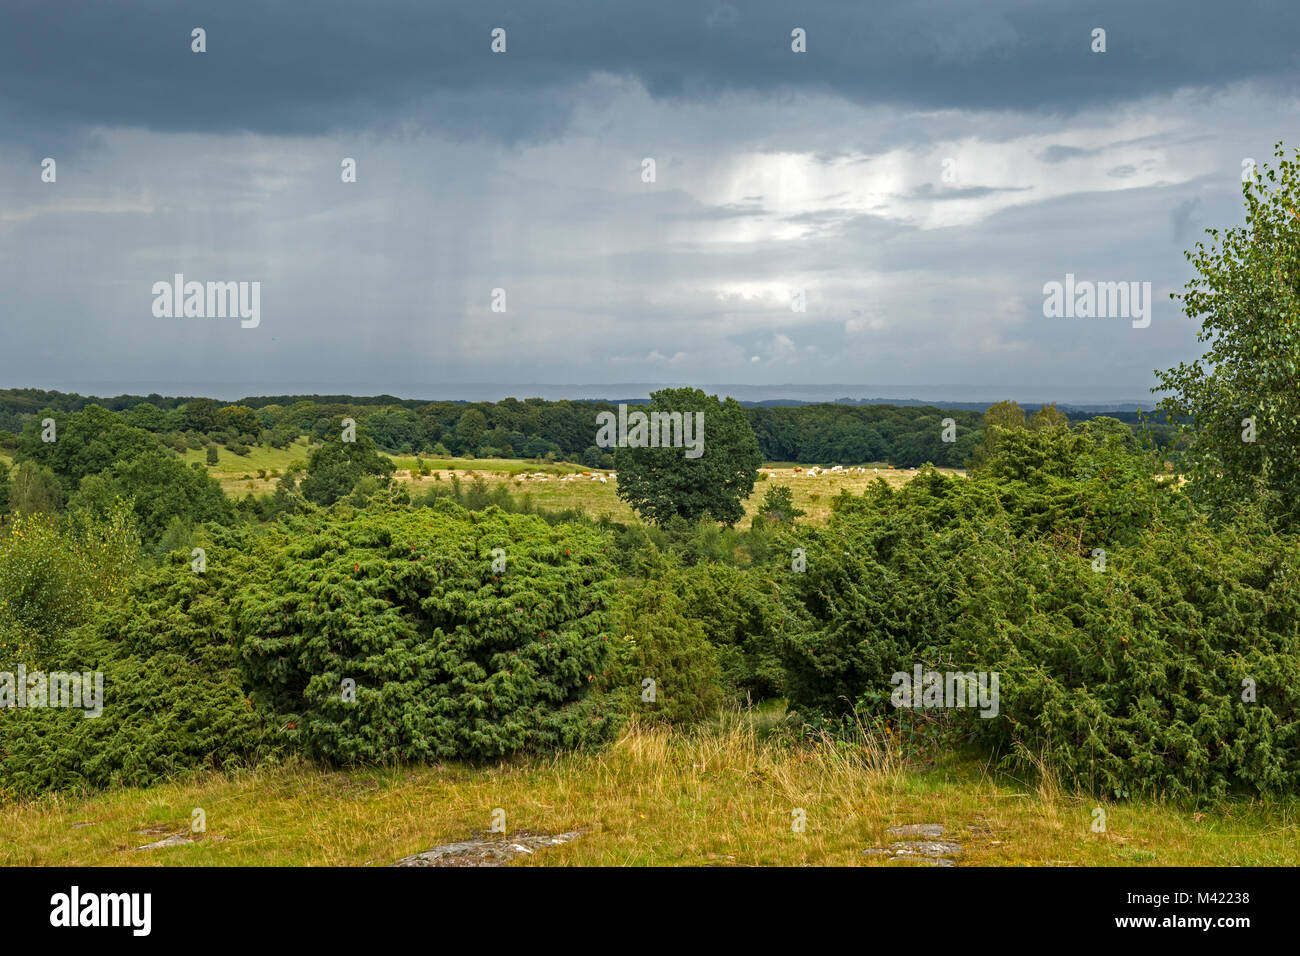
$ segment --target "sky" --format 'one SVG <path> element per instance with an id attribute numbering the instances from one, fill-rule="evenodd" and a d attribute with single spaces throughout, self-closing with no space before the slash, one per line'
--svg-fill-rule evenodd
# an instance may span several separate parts
<path id="1" fill-rule="evenodd" d="M 1184 254 L 1208 229 L 1242 224 L 1242 169 L 1271 161 L 1277 141 L 1296 147 L 1300 5 L 1293 2 L 930 0 L 592 2 L 388 0 L 347 3 L 0 0 L 0 386 L 233 397 L 294 392 L 390 393 L 414 398 L 610 394 L 633 382 L 762 387 L 800 385 L 853 397 L 1150 401 L 1155 372 L 1200 355 L 1196 323 L 1169 297 L 1194 276 Z M 1075 281 L 1150 283 L 1150 318 L 1045 316 L 1046 283 Z M 155 283 L 259 282 L 258 318 L 157 315 Z M 355 160 L 355 182 L 344 182 L 344 160 Z"/>

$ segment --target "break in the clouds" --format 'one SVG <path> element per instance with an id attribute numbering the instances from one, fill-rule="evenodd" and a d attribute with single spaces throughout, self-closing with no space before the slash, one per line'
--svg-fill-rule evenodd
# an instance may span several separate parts
<path id="1" fill-rule="evenodd" d="M 109 382 L 172 393 L 352 390 L 454 394 L 456 383 L 788 382 L 973 387 L 991 399 L 1010 393 L 1143 399 L 1153 371 L 1197 355 L 1195 327 L 1168 297 L 1190 277 L 1182 252 L 1208 227 L 1240 223 L 1242 163 L 1266 161 L 1296 123 L 1295 4 L 1099 3 L 1068 9 L 1024 2 L 535 4 L 451 3 L 88 3 L 59 6 L 10 0 L 0 18 L 0 285 L 4 290 L 0 383 L 90 390 Z M 1065 278 L 1151 283 L 1156 300 L 1149 328 L 1118 319 L 1046 319 L 1042 286 Z M 152 287 L 179 274 L 188 282 L 260 282 L 260 321 L 154 315 Z M 206 52 L 192 52 L 193 28 L 204 28 Z M 793 29 L 806 31 L 806 53 L 792 51 Z M 505 29 L 505 53 L 492 52 L 493 29 Z M 356 160 L 356 182 L 343 182 L 343 159 Z M 42 181 L 44 158 L 55 159 L 55 181 Z"/>

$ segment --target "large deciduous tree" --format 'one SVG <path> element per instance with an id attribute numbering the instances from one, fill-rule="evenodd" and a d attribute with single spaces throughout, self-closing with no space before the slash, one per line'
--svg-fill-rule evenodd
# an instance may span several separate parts
<path id="1" fill-rule="evenodd" d="M 1046 430 L 1067 429 L 1071 426 L 1068 416 L 1059 410 L 1054 403 L 1045 404 L 1038 410 L 1029 415 L 1025 426 L 1033 431 Z"/>
<path id="2" fill-rule="evenodd" d="M 98 515 L 110 514 L 116 499 L 130 500 L 141 539 L 146 546 L 154 548 L 162 541 L 169 525 L 178 520 L 187 527 L 210 521 L 228 525 L 234 520 L 234 512 L 219 483 L 197 464 L 189 466 L 161 452 L 151 450 L 128 461 L 119 461 L 103 472 L 86 478 L 70 502 L 70 508 Z"/>
<path id="3" fill-rule="evenodd" d="M 1161 409 L 1190 423 L 1190 489 L 1200 503 L 1222 518 L 1256 501 L 1285 528 L 1300 524 L 1300 351 L 1300 157 L 1288 158 L 1280 142 L 1276 148 L 1277 167 L 1263 166 L 1242 185 L 1246 214 L 1245 227 L 1207 230 L 1211 243 L 1197 242 L 1195 250 L 1184 254 L 1197 271 L 1181 295 L 1185 314 L 1201 321 L 1198 339 L 1210 345 L 1204 356 L 1158 373 Z"/>
<path id="4" fill-rule="evenodd" d="M 219 409 L 216 415 L 217 426 L 232 431 L 240 435 L 249 435 L 256 439 L 261 434 L 263 427 L 261 419 L 253 409 L 242 405 L 228 405 Z"/>
<path id="5" fill-rule="evenodd" d="M 984 412 L 982 424 L 982 439 L 972 452 L 966 467 L 972 470 L 978 470 L 984 467 L 986 463 L 996 452 L 997 441 L 1004 431 L 1027 428 L 1026 415 L 1022 407 L 1013 400 L 1003 400 L 992 405 Z"/>
<path id="6" fill-rule="evenodd" d="M 68 414 L 47 410 L 38 414 L 25 428 L 19 440 L 17 461 L 31 461 L 51 469 L 60 481 L 66 495 L 75 492 L 83 478 L 109 468 L 117 461 L 128 460 L 159 446 L 158 438 L 147 431 L 124 424 L 120 416 L 100 406 L 92 404 L 79 412 Z M 54 425 L 47 428 L 46 419 L 54 419 Z"/>
<path id="7" fill-rule="evenodd" d="M 751 494 L 762 459 L 754 433 L 741 406 L 732 397 L 722 401 L 696 388 L 663 389 L 652 394 L 650 404 L 637 409 L 649 415 L 659 413 L 703 414 L 702 444 L 702 455 L 688 458 L 684 447 L 619 447 L 614 457 L 618 476 L 618 494 L 647 520 L 660 525 L 677 516 L 694 521 L 706 515 L 731 526 L 744 515 L 742 503 Z"/>
<path id="8" fill-rule="evenodd" d="M 304 498 L 319 505 L 329 506 L 352 491 L 364 475 L 377 475 L 387 480 L 395 472 L 392 461 L 378 452 L 373 441 L 367 435 L 357 434 L 354 441 L 345 441 L 334 437 L 312 452 L 309 460 L 306 478 L 301 482 L 300 491 Z"/>

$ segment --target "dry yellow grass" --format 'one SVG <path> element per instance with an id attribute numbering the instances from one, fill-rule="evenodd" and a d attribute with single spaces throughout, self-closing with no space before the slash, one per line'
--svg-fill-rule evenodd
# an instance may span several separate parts
<path id="1" fill-rule="evenodd" d="M 414 456 L 395 456 L 396 478 L 408 486 L 413 498 L 435 487 L 445 487 L 453 476 L 466 484 L 480 477 L 492 488 L 505 483 L 514 495 L 530 497 L 537 506 L 548 510 L 580 509 L 595 518 L 605 516 L 623 523 L 637 520 L 631 508 L 617 496 L 617 479 L 609 473 L 566 463 L 543 465 L 515 459 L 424 459 L 434 472 L 424 477 L 413 474 Z M 796 506 L 807 513 L 803 520 L 820 524 L 829 518 L 831 500 L 844 489 L 859 495 L 878 477 L 897 488 L 916 474 L 915 469 L 892 469 L 884 465 L 868 467 L 862 474 L 852 470 L 811 476 L 809 466 L 784 463 L 760 468 L 767 478 L 756 483 L 753 494 L 745 501 L 745 516 L 738 525 L 746 528 L 772 485 L 786 485 L 792 489 Z M 268 474 L 273 469 L 282 474 L 292 460 L 305 461 L 310 451 L 302 441 L 284 450 L 256 447 L 248 457 L 235 456 L 222 448 L 218 464 L 208 469 L 227 495 L 233 498 L 273 493 L 279 476 Z M 186 462 L 204 462 L 204 451 L 189 451 L 185 457 Z M 958 469 L 939 469 L 946 474 L 965 474 Z M 258 478 L 258 469 L 267 470 L 268 477 Z M 574 480 L 560 480 L 571 475 Z"/>
<path id="2" fill-rule="evenodd" d="M 754 492 L 745 503 L 746 518 L 742 525 L 747 525 L 761 504 L 768 488 L 774 485 L 784 485 L 791 488 L 796 507 L 807 512 L 801 520 L 823 525 L 830 517 L 830 502 L 845 489 L 855 495 L 860 495 L 878 478 L 895 488 L 902 486 L 918 473 L 916 469 L 892 469 L 884 465 L 866 467 L 863 473 L 853 471 L 825 472 L 814 477 L 808 475 L 808 466 L 789 465 L 780 467 L 765 466 L 760 470 L 768 475 L 767 480 L 756 483 Z M 964 470 L 940 467 L 939 472 L 949 475 L 964 475 Z M 796 466 L 803 470 L 795 471 Z"/>
<path id="3" fill-rule="evenodd" d="M 865 737 L 856 744 L 799 745 L 761 737 L 750 720 L 731 718 L 714 728 L 692 734 L 634 727 L 607 750 L 477 768 L 455 765 L 363 771 L 322 771 L 303 764 L 232 775 L 206 774 L 144 790 L 119 790 L 81 799 L 50 797 L 0 808 L 0 865 L 380 865 L 488 830 L 493 808 L 505 809 L 507 832 L 585 832 L 576 842 L 535 853 L 523 865 L 911 865 L 861 853 L 867 847 L 891 845 L 890 825 L 941 822 L 945 838 L 962 844 L 958 865 L 1295 865 L 1300 862 L 1300 840 L 1294 800 L 1265 807 L 1242 800 L 1199 812 L 1148 802 L 1105 804 L 1107 831 L 1092 832 L 1094 800 L 1064 795 L 1054 787 L 990 776 L 980 765 L 961 764 L 929 769 L 906 768 L 880 744 Z M 195 843 L 151 851 L 133 850 L 171 833 L 190 835 Z M 195 807 L 206 811 L 207 832 L 191 835 L 189 824 Z M 798 809 L 806 813 L 805 833 L 791 828 Z"/>
<path id="4" fill-rule="evenodd" d="M 578 508 L 597 518 L 606 514 L 613 520 L 627 522 L 637 520 L 634 512 L 617 494 L 617 478 L 601 471 L 577 472 L 570 482 L 552 474 L 539 478 L 515 476 L 504 468 L 485 468 L 468 472 L 463 468 L 455 472 L 439 469 L 440 479 L 413 477 L 408 470 L 400 470 L 396 477 L 408 485 L 413 495 L 421 494 L 440 480 L 445 483 L 453 473 L 464 483 L 480 477 L 492 487 L 505 483 L 516 496 L 529 496 L 537 506 L 550 510 Z M 831 500 L 845 489 L 859 495 L 878 477 L 895 487 L 901 486 L 917 474 L 914 469 L 869 468 L 863 473 L 849 471 L 809 476 L 807 466 L 764 466 L 761 470 L 768 477 L 755 483 L 754 491 L 744 503 L 745 515 L 738 526 L 747 527 L 770 487 L 783 485 L 791 488 L 796 506 L 807 513 L 802 520 L 822 524 L 829 518 Z M 958 469 L 938 469 L 945 474 L 965 474 Z M 587 475 L 607 477 L 604 483 Z"/>

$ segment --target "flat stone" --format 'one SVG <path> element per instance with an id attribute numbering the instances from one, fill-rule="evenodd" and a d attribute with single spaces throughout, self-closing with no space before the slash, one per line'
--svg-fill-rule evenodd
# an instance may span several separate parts
<path id="1" fill-rule="evenodd" d="M 954 842 L 931 839 L 914 841 L 901 841 L 893 843 L 890 849 L 875 847 L 864 849 L 861 854 L 867 855 L 888 856 L 887 862 L 895 862 L 901 860 L 910 860 L 928 865 L 948 867 L 957 866 L 956 861 L 949 857 L 962 854 L 962 846 Z M 913 835 L 936 836 L 942 833 L 942 826 L 938 824 L 916 824 L 889 828 L 889 833 L 897 835 Z"/>
<path id="2" fill-rule="evenodd" d="M 515 834 L 508 842 L 500 840 L 474 839 L 441 845 L 419 854 L 401 859 L 392 865 L 398 867 L 487 867 L 502 866 L 519 857 L 533 854 L 537 849 L 566 843 L 578 838 L 584 831 L 573 831 L 555 835 Z"/>
<path id="3" fill-rule="evenodd" d="M 912 855 L 898 855 L 889 857 L 887 862 L 896 862 L 904 860 L 929 866 L 952 867 L 956 867 L 956 861 L 945 857 L 931 857 Z"/>
<path id="4" fill-rule="evenodd" d="M 958 855 L 962 853 L 962 847 L 956 843 L 945 841 L 909 841 L 893 843 L 892 848 L 895 856 L 921 856 L 938 858 L 948 855 Z"/>
<path id="5" fill-rule="evenodd" d="M 893 836 L 908 837 L 921 837 L 933 839 L 943 836 L 943 824 L 911 824 L 888 828 L 888 833 Z"/>
<path id="6" fill-rule="evenodd" d="M 137 847 L 136 850 L 151 850 L 164 848 L 174 846 L 192 844 L 194 841 L 180 835 L 172 835 L 162 840 L 143 846 Z"/>

